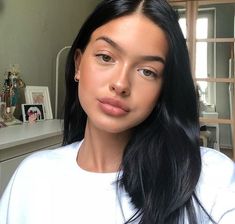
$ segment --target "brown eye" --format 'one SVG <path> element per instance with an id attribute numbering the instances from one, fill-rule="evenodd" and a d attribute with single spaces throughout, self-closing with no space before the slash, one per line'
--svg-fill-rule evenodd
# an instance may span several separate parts
<path id="1" fill-rule="evenodd" d="M 144 69 L 143 72 L 144 75 L 147 76 L 155 76 L 155 73 L 149 70 Z"/>
<path id="2" fill-rule="evenodd" d="M 97 54 L 96 57 L 102 62 L 107 62 L 105 63 L 110 62 L 114 62 L 111 56 L 110 56 L 106 54 Z"/>
<path id="3" fill-rule="evenodd" d="M 111 59 L 111 57 L 107 55 L 102 55 L 102 58 L 105 62 L 109 62 Z"/>
<path id="4" fill-rule="evenodd" d="M 137 71 L 143 76 L 147 78 L 152 78 L 152 79 L 157 77 L 159 75 L 157 73 L 152 71 L 148 69 L 138 69 Z"/>

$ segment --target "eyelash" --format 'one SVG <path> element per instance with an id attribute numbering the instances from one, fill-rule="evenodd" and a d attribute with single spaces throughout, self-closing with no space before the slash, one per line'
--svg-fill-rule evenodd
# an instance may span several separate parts
<path id="1" fill-rule="evenodd" d="M 94 55 L 97 57 L 100 62 L 105 63 L 114 63 L 114 62 L 113 58 L 109 55 L 107 54 L 103 54 L 102 53 Z M 108 57 L 109 60 L 108 60 L 109 61 L 105 60 L 105 56 L 107 60 Z"/>
<path id="2" fill-rule="evenodd" d="M 109 64 L 113 64 L 115 62 L 111 56 L 107 54 L 101 53 L 97 54 L 96 53 L 95 57 L 98 58 L 99 62 L 102 63 L 107 64 L 105 63 Z M 155 72 L 149 69 L 139 69 L 141 68 L 137 69 L 137 70 L 140 74 L 146 78 L 151 78 L 153 79 L 158 77 L 158 73 Z M 143 74 L 146 72 L 151 73 L 149 74 Z M 106 60 L 105 58 L 106 56 Z"/>
<path id="3" fill-rule="evenodd" d="M 141 73 L 142 76 L 149 78 L 149 77 L 153 78 L 157 78 L 158 77 L 158 73 L 152 71 L 148 69 L 137 69 L 137 71 Z M 151 74 L 146 74 L 148 75 L 144 74 L 144 72 L 147 72 Z"/>

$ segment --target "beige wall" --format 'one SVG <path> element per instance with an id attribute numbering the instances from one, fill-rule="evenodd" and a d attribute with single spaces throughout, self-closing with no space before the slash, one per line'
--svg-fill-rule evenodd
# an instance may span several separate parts
<path id="1" fill-rule="evenodd" d="M 0 13 L 0 82 L 2 82 L 4 72 L 8 69 L 10 64 L 19 64 L 21 73 L 21 76 L 27 85 L 48 86 L 50 91 L 52 108 L 54 108 L 55 59 L 58 51 L 65 45 L 70 45 L 85 18 L 100 0 L 42 0 L 38 1 L 26 0 L 7 0 L 3 9 Z"/>

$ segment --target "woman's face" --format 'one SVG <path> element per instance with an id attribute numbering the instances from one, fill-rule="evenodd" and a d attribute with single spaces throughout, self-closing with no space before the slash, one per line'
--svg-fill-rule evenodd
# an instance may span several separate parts
<path id="1" fill-rule="evenodd" d="M 147 118 L 157 103 L 161 91 L 163 80 L 163 72 L 168 51 L 168 44 L 164 32 L 149 19 L 140 14 L 132 14 L 134 15 L 125 16 L 111 21 L 95 30 L 92 35 L 89 43 L 83 53 L 78 50 L 75 57 L 76 77 L 79 81 L 79 98 L 82 106 L 88 117 L 89 124 L 96 128 L 112 133 L 120 133 L 128 130 L 139 124 Z"/>

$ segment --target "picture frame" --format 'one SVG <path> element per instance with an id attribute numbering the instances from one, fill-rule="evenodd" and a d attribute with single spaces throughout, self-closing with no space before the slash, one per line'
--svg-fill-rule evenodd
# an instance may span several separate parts
<path id="1" fill-rule="evenodd" d="M 26 104 L 43 104 L 44 107 L 45 119 L 53 119 L 53 116 L 51 106 L 49 91 L 49 88 L 46 86 L 26 86 L 25 91 L 25 96 Z"/>
<path id="2" fill-rule="evenodd" d="M 28 122 L 33 121 L 31 122 L 45 120 L 44 105 L 42 104 L 22 104 L 21 106 L 22 112 L 23 122 Z M 31 119 L 30 117 L 31 115 Z"/>

